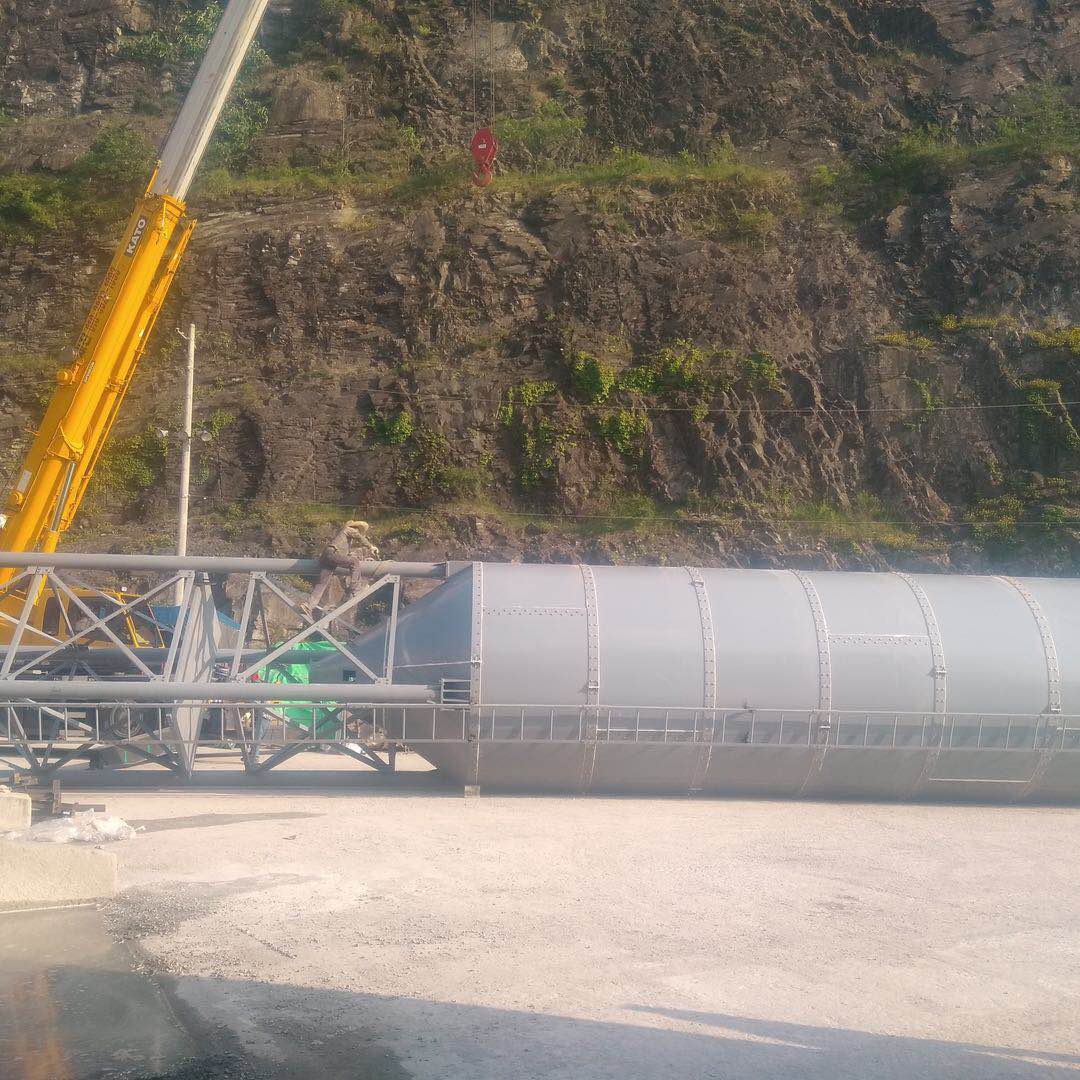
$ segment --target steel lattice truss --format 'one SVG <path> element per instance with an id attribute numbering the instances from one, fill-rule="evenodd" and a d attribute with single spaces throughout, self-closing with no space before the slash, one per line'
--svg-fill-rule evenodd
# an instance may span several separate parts
<path id="1" fill-rule="evenodd" d="M 238 747 L 248 771 L 266 770 L 317 743 L 379 770 L 392 769 L 397 744 L 387 736 L 381 719 L 387 703 L 431 700 L 427 686 L 393 686 L 394 656 L 402 576 L 444 577 L 445 567 L 425 564 L 370 564 L 371 583 L 328 608 L 309 611 L 302 599 L 303 579 L 318 574 L 318 567 L 307 561 L 19 555 L 0 555 L 0 565 L 24 564 L 0 590 L 0 746 L 6 747 L 8 765 L 18 756 L 38 776 L 54 772 L 68 762 L 89 755 L 115 762 L 150 761 L 178 772 L 191 773 L 199 747 Z M 333 683 L 291 684 L 271 681 L 286 664 L 311 661 L 311 644 L 321 645 L 321 667 L 336 670 Z M 239 621 L 221 617 L 213 574 L 230 573 Z M 149 582 L 136 588 L 97 584 L 88 578 L 110 568 Z M 380 622 L 376 633 L 360 623 Z"/>

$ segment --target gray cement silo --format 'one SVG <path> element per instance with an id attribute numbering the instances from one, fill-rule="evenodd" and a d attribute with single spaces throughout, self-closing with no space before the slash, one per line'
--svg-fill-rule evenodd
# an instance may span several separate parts
<path id="1" fill-rule="evenodd" d="M 397 733 L 456 780 L 496 788 L 846 794 L 1072 798 L 1080 788 L 1080 581 L 901 574 L 476 563 L 468 565 L 403 613 L 398 624 L 395 681 L 441 683 L 446 702 L 468 702 L 467 711 L 396 717 Z"/>

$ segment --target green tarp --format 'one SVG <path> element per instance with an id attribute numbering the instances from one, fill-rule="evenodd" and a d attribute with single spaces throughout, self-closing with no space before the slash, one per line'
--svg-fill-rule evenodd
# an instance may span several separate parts
<path id="1" fill-rule="evenodd" d="M 297 701 L 285 706 L 273 706 L 274 714 L 279 717 L 284 715 L 289 723 L 311 733 L 314 718 L 315 736 L 333 737 L 340 734 L 340 721 L 336 709 L 331 705 L 328 709 L 325 703 L 309 703 Z M 259 678 L 263 683 L 306 684 L 311 682 L 310 664 L 325 658 L 327 654 L 335 652 L 334 646 L 324 641 L 305 641 L 291 647 L 290 652 L 309 652 L 313 655 L 310 663 L 275 663 L 259 671 Z"/>

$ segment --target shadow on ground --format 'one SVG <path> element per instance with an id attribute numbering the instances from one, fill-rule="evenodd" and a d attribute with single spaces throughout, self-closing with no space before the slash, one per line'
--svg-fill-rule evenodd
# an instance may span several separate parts
<path id="1" fill-rule="evenodd" d="M 354 769 L 278 770 L 250 775 L 238 767 L 196 771 L 190 778 L 159 768 L 132 770 L 100 770 L 80 769 L 60 772 L 64 793 L 176 794 L 181 795 L 235 794 L 275 797 L 294 795 L 338 797 L 344 794 L 410 797 L 462 798 L 462 789 L 434 770 L 393 773 L 379 773 L 360 767 Z"/>
<path id="2" fill-rule="evenodd" d="M 83 908 L 77 912 L 27 914 L 0 919 L 0 1060 L 4 1080 L 304 1080 L 309 1077 L 379 1080 L 443 1077 L 453 1080 L 503 1080 L 513 1077 L 559 1080 L 648 1080 L 661 1077 L 802 1080 L 864 1080 L 868 1078 L 947 1078 L 951 1080 L 1075 1080 L 1080 1056 L 1028 1049 L 888 1035 L 704 1012 L 626 1005 L 626 1013 L 639 1021 L 601 1022 L 511 1008 L 493 1008 L 226 978 L 152 977 L 106 935 L 98 912 Z"/>
<path id="3" fill-rule="evenodd" d="M 171 1070 L 136 1075 L 141 1080 L 195 1080 L 199 1078 L 294 1080 L 317 1076 L 345 1080 L 410 1080 L 415 1077 L 455 1080 L 557 1080 L 657 1080 L 674 1076 L 690 1080 L 913 1080 L 1076 1080 L 1080 1056 L 1007 1047 L 915 1038 L 679 1010 L 643 1009 L 645 1023 L 599 1022 L 530 1012 L 294 988 L 201 980 L 183 989 L 187 1000 L 225 995 L 233 1003 L 252 1001 L 259 1024 L 271 1023 L 274 1054 L 259 1061 L 244 1053 L 227 1030 L 208 1036 L 213 1054 L 181 1062 Z M 684 1030 L 656 1026 L 658 1021 L 676 1021 Z"/>
<path id="4" fill-rule="evenodd" d="M 313 812 L 293 811 L 285 811 L 274 813 L 243 813 L 239 814 L 207 813 L 181 817 L 159 818 L 143 820 L 130 820 L 128 824 L 148 832 L 169 831 L 194 828 L 217 827 L 257 821 L 285 821 L 321 816 Z"/>
<path id="5" fill-rule="evenodd" d="M 278 797 L 293 795 L 336 797 L 344 794 L 381 797 L 462 799 L 463 786 L 436 768 L 408 769 L 393 773 L 379 772 L 360 766 L 353 768 L 305 768 L 302 763 L 249 775 L 237 761 L 227 767 L 202 765 L 189 777 L 158 767 L 112 769 L 64 768 L 58 772 L 65 793 L 195 795 L 230 795 Z M 865 793 L 793 796 L 788 792 L 725 791 L 697 793 L 694 798 L 717 803 L 768 802 L 837 805 L 898 805 L 996 807 L 1009 805 L 1014 794 L 993 796 L 977 791 L 978 784 L 967 790 L 950 789 L 949 793 L 922 795 L 912 800 Z M 483 798 L 560 801 L 579 792 L 575 786 L 543 788 L 502 787 L 488 779 L 476 791 Z M 587 794 L 591 800 L 634 801 L 645 799 L 679 802 L 688 798 L 684 790 L 657 790 L 646 785 L 639 789 L 614 790 L 594 789 Z M 1059 796 L 1024 798 L 1022 808 L 1080 806 L 1080 791 Z"/>

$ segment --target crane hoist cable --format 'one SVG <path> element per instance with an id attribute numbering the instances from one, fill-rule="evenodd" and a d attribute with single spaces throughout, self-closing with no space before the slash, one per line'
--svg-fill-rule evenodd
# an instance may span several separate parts
<path id="1" fill-rule="evenodd" d="M 487 66 L 487 106 L 482 119 L 480 109 L 480 95 L 481 71 L 479 42 L 480 34 L 479 24 L 481 0 L 472 0 L 470 29 L 472 50 L 471 107 L 474 131 L 470 146 L 474 164 L 473 182 L 479 187 L 486 187 L 493 180 L 493 169 L 499 146 L 495 133 L 496 117 L 496 95 L 494 17 L 494 0 L 488 1 Z"/>

